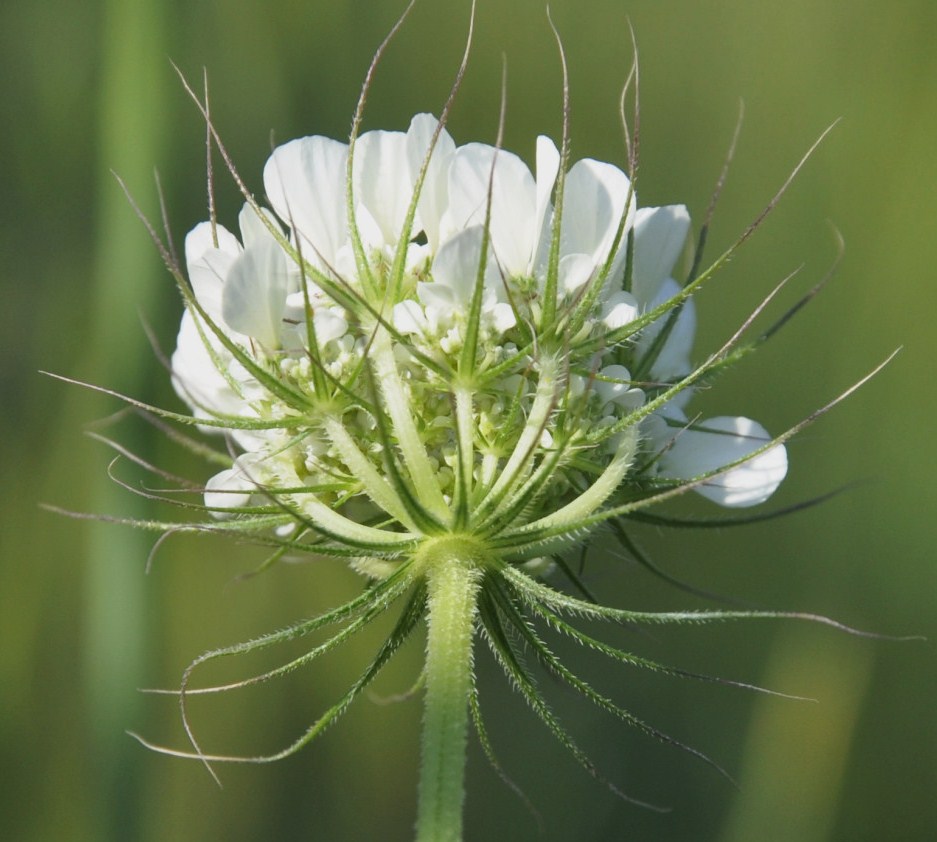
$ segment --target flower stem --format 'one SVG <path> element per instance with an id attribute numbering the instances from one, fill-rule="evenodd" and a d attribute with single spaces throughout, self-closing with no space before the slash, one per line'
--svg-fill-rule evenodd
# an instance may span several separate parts
<path id="1" fill-rule="evenodd" d="M 418 812 L 416 831 L 417 842 L 459 842 L 462 838 L 462 809 L 464 798 L 464 777 L 468 722 L 468 703 L 473 681 L 472 647 L 478 595 L 482 573 L 477 550 L 470 542 L 446 537 L 433 545 L 426 554 L 426 580 L 428 596 L 426 686 Z"/>

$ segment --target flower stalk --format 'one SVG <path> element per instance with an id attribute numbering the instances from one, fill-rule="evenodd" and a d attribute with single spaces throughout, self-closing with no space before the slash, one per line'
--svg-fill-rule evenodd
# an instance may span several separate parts
<path id="1" fill-rule="evenodd" d="M 427 630 L 424 711 L 416 836 L 417 842 L 459 842 L 462 837 L 465 759 L 468 732 L 469 702 L 473 687 L 473 644 L 480 586 L 483 573 L 484 555 L 475 543 L 459 537 L 448 537 L 434 542 L 422 552 L 427 590 Z"/>

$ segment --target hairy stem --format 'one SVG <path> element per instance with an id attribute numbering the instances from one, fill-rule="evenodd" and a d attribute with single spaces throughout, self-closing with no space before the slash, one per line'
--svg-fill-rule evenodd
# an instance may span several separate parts
<path id="1" fill-rule="evenodd" d="M 462 814 L 469 706 L 473 682 L 473 635 L 481 575 L 480 556 L 469 541 L 448 537 L 429 547 L 425 557 L 428 601 L 425 705 L 416 838 L 418 842 L 459 842 L 462 838 Z"/>

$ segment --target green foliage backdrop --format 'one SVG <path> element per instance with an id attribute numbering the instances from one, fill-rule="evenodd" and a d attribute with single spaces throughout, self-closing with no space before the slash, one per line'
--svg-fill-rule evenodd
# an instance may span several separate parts
<path id="1" fill-rule="evenodd" d="M 165 375 L 145 339 L 143 323 L 171 350 L 181 302 L 110 173 L 119 172 L 146 212 L 158 215 L 152 171 L 159 169 L 177 242 L 204 214 L 204 130 L 169 61 L 196 83 L 209 71 L 214 119 L 247 181 L 256 190 L 271 140 L 316 133 L 343 138 L 369 58 L 403 4 L 357 0 L 89 0 L 5 1 L 0 9 L 0 251 L 3 255 L 0 416 L 0 687 L 0 822 L 4 838 L 22 840 L 407 839 L 413 822 L 419 703 L 364 700 L 317 744 L 278 766 L 222 768 L 221 791 L 199 765 L 149 754 L 123 732 L 182 745 L 175 702 L 136 693 L 138 686 L 172 686 L 191 657 L 325 609 L 359 586 L 352 575 L 330 563 L 279 567 L 252 580 L 236 580 L 262 560 L 260 551 L 202 539 L 169 538 L 143 574 L 151 541 L 123 527 L 68 520 L 37 508 L 38 501 L 124 516 L 150 512 L 105 477 L 109 451 L 81 434 L 83 425 L 120 409 L 117 402 L 40 376 L 39 368 L 128 391 L 148 401 L 176 405 Z M 856 480 L 858 485 L 818 509 L 762 525 L 717 533 L 644 533 L 643 546 L 670 573 L 704 588 L 766 606 L 817 611 L 877 632 L 936 636 L 937 572 L 934 556 L 934 382 L 937 239 L 937 6 L 930 0 L 797 0 L 772 4 L 738 0 L 553 0 L 550 6 L 570 63 L 574 156 L 624 161 L 616 102 L 631 59 L 629 18 L 641 50 L 642 152 L 639 194 L 643 205 L 685 201 L 700 220 L 743 99 L 746 115 L 740 146 L 713 230 L 714 249 L 725 247 L 767 201 L 805 149 L 831 121 L 842 118 L 763 229 L 701 301 L 700 354 L 724 337 L 777 280 L 804 265 L 785 298 L 790 303 L 824 273 L 837 254 L 833 222 L 847 243 L 835 282 L 752 361 L 726 376 L 709 408 L 727 414 L 750 412 L 778 432 L 847 387 L 899 345 L 904 350 L 886 371 L 791 446 L 792 471 L 776 502 L 788 505 Z M 714 756 L 739 780 L 737 789 L 689 757 L 648 741 L 548 685 L 555 707 L 610 779 L 635 795 L 674 807 L 664 817 L 629 807 L 587 776 L 547 736 L 479 657 L 483 703 L 501 761 L 543 815 L 545 840 L 929 840 L 937 823 L 937 680 L 932 643 L 869 642 L 815 627 L 759 624 L 625 638 L 630 646 L 679 666 L 751 681 L 817 700 L 798 702 L 604 668 L 580 652 L 583 670 L 636 713 Z M 449 128 L 458 142 L 495 139 L 503 53 L 507 68 L 506 146 L 531 160 L 536 133 L 559 134 L 561 73 L 542 0 L 480 0 L 473 60 Z M 355 675 L 375 641 L 367 638 L 287 683 L 193 707 L 205 743 L 222 751 L 258 752 L 277 748 L 305 727 Z M 469 3 L 423 0 L 390 50 L 372 89 L 366 127 L 404 128 L 417 110 L 439 111 L 461 54 Z M 538 825 L 474 750 L 469 760 L 468 839 L 536 839 Z M 664 586 L 606 547 L 595 546 L 585 575 L 608 603 L 644 609 L 705 604 Z M 132 418 L 118 429 L 121 440 L 161 465 L 184 470 L 179 451 Z M 417 674 L 420 653 L 414 645 L 378 685 L 388 695 L 403 691 Z M 239 205 L 235 189 L 220 179 L 219 214 L 232 224 Z M 124 465 L 116 470 L 131 483 L 142 480 Z"/>

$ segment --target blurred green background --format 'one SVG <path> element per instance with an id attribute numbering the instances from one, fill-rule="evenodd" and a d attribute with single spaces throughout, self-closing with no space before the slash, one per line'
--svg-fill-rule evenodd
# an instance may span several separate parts
<path id="1" fill-rule="evenodd" d="M 4 257 L 0 379 L 3 517 L 0 583 L 1 762 L 0 831 L 8 840 L 409 839 L 413 817 L 420 703 L 363 699 L 315 745 L 277 766 L 221 767 L 222 790 L 198 764 L 151 754 L 125 735 L 126 728 L 182 747 L 177 707 L 171 698 L 139 695 L 138 686 L 172 686 L 192 657 L 315 613 L 355 593 L 357 579 L 333 563 L 283 565 L 249 582 L 235 580 L 262 560 L 263 551 L 207 539 L 171 537 L 143 573 L 152 539 L 121 526 L 72 521 L 37 508 L 39 500 L 86 511 L 142 516 L 153 512 L 106 478 L 109 451 L 81 433 L 87 423 L 118 410 L 118 402 L 42 377 L 39 368 L 109 386 L 164 405 L 178 405 L 144 336 L 144 321 L 171 351 L 181 302 L 111 174 L 118 171 L 145 211 L 158 217 L 152 169 L 158 168 L 176 241 L 205 214 L 203 126 L 169 62 L 197 83 L 208 68 L 214 118 L 249 186 L 258 191 L 271 140 L 316 133 L 344 138 L 368 59 L 403 7 L 397 2 L 182 0 L 5 0 L 0 9 L 0 248 Z M 842 118 L 763 229 L 701 299 L 700 355 L 715 346 L 781 277 L 804 265 L 775 313 L 821 277 L 837 254 L 833 222 L 847 243 L 836 281 L 756 357 L 724 378 L 701 403 L 712 414 L 750 414 L 778 432 L 840 392 L 900 345 L 904 349 L 888 369 L 790 446 L 792 472 L 774 502 L 788 505 L 856 480 L 859 484 L 822 507 L 762 525 L 700 533 L 645 530 L 640 542 L 665 570 L 698 586 L 766 606 L 822 612 L 863 629 L 936 638 L 937 566 L 934 562 L 934 312 L 937 308 L 937 5 L 930 0 L 791 0 L 785 3 L 552 0 L 570 64 L 574 156 L 624 161 L 616 102 L 630 62 L 630 17 L 642 57 L 641 204 L 684 202 L 702 218 L 743 98 L 747 109 L 740 146 L 712 231 L 713 256 L 753 218 L 822 129 Z M 543 678 L 557 711 L 606 775 L 629 793 L 674 808 L 663 816 L 628 806 L 580 770 L 507 689 L 483 651 L 478 659 L 483 705 L 500 760 L 543 816 L 544 832 L 473 746 L 469 757 L 467 835 L 470 840 L 931 840 L 937 830 L 937 680 L 933 643 L 873 641 L 793 622 L 608 637 L 677 666 L 760 683 L 818 701 L 799 702 L 621 670 L 581 653 L 569 653 L 606 693 L 672 734 L 711 754 L 738 780 L 737 789 L 691 757 L 650 742 Z M 480 0 L 472 63 L 449 127 L 458 142 L 494 140 L 503 52 L 508 67 L 506 146 L 532 161 L 536 133 L 559 134 L 561 76 L 543 0 Z M 197 725 L 214 751 L 274 751 L 303 730 L 356 675 L 376 643 L 373 634 L 286 683 L 192 706 Z M 469 3 L 423 0 L 391 48 L 373 86 L 365 127 L 404 128 L 417 110 L 439 111 L 461 54 Z M 647 610 L 708 604 L 655 581 L 626 559 L 598 547 L 587 569 L 588 582 L 608 603 Z M 186 471 L 180 451 L 132 419 L 117 428 L 121 440 L 163 466 Z M 420 645 L 414 641 L 377 685 L 381 694 L 404 691 L 419 670 Z M 219 216 L 233 228 L 240 200 L 228 180 L 219 177 Z M 712 515 L 703 501 L 680 507 Z"/>

